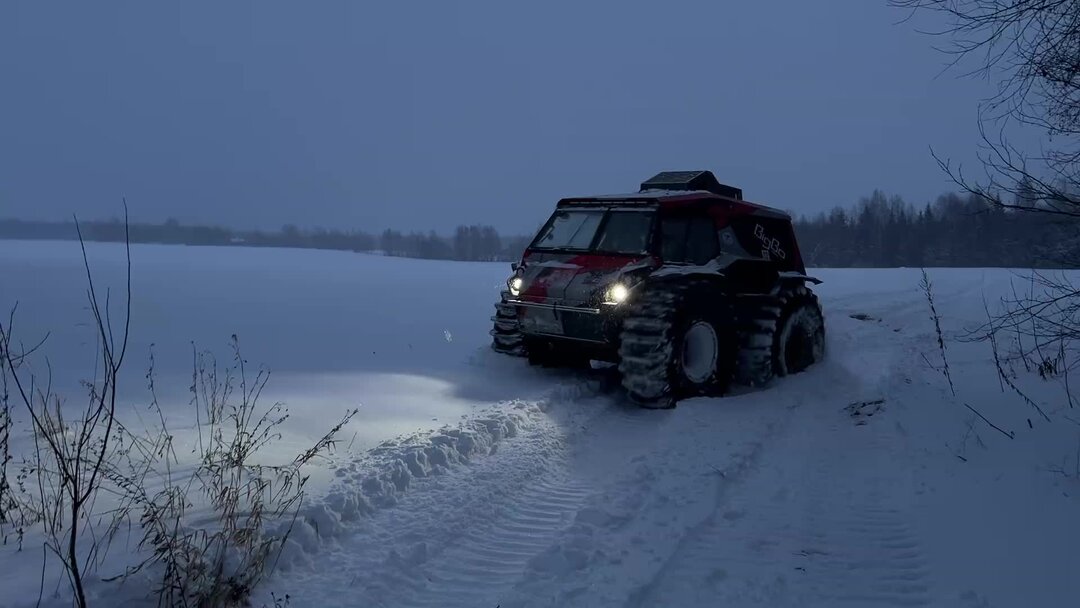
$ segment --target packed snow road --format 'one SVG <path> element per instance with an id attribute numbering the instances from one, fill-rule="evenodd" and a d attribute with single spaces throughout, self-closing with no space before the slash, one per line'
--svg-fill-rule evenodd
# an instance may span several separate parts
<path id="1" fill-rule="evenodd" d="M 543 408 L 547 418 L 480 463 L 418 486 L 396 509 L 380 512 L 364 524 L 365 533 L 352 536 L 319 559 L 336 566 L 315 574 L 304 569 L 281 577 L 281 589 L 308 589 L 311 605 L 438 606 L 577 606 L 740 605 L 836 605 L 843 599 L 858 605 L 924 605 L 931 592 L 929 574 L 921 566 L 913 517 L 903 505 L 912 493 L 869 459 L 850 457 L 857 453 L 885 460 L 907 457 L 899 446 L 888 443 L 891 428 L 857 427 L 843 409 L 852 401 L 872 401 L 897 391 L 907 377 L 889 329 L 838 319 L 829 361 L 811 373 L 785 381 L 775 389 L 717 400 L 688 400 L 672 412 L 634 409 L 597 380 L 593 392 L 572 402 L 554 400 Z M 853 357 L 857 342 L 876 344 Z"/>
<path id="2" fill-rule="evenodd" d="M 934 330 L 916 270 L 818 270 L 829 344 L 825 362 L 762 390 L 683 402 L 673 411 L 647 411 L 627 404 L 607 370 L 579 373 L 535 369 L 487 349 L 491 310 L 507 271 L 506 265 L 427 262 L 328 252 L 138 246 L 135 250 L 135 332 L 137 349 L 154 343 L 164 377 L 183 377 L 192 339 L 211 346 L 238 332 L 249 358 L 276 371 L 268 399 L 285 399 L 292 411 L 289 444 L 305 444 L 350 405 L 361 404 L 361 414 L 346 431 L 352 445 L 319 471 L 319 493 L 305 507 L 275 576 L 258 590 L 257 607 L 289 593 L 291 606 L 959 606 L 1070 606 L 1080 589 L 1072 570 L 1078 555 L 1080 475 L 1069 475 L 1078 440 L 1058 379 L 1044 382 L 1020 368 L 1013 381 L 1031 392 L 1055 422 L 1043 423 L 1020 398 L 1000 391 L 986 344 L 949 344 L 955 398 L 938 370 Z M 0 305 L 20 299 L 24 332 L 51 329 L 63 369 L 78 370 L 92 346 L 82 342 L 79 261 L 70 244 L 0 242 L 0 270 L 5 279 Z M 1011 272 L 1003 270 L 932 270 L 936 303 L 949 336 L 984 317 L 983 305 L 1010 291 Z M 36 571 L 5 552 L 0 587 L 33 605 L 37 589 Z M 117 277 L 119 248 L 95 245 L 90 252 L 105 276 Z M 965 403 L 1015 435 L 1009 440 L 974 417 Z M 130 399 L 138 402 L 138 381 L 131 381 Z"/>

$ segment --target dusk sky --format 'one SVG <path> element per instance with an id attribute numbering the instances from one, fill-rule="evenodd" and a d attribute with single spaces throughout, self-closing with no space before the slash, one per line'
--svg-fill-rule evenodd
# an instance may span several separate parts
<path id="1" fill-rule="evenodd" d="M 286 223 L 344 229 L 408 229 L 450 231 L 457 223 L 491 223 L 503 232 L 532 232 L 561 196 L 630 191 L 658 170 L 711 169 L 721 181 L 742 187 L 747 198 L 803 214 L 851 204 L 877 187 L 921 205 L 952 186 L 929 155 L 931 148 L 975 168 L 977 102 L 992 91 L 986 83 L 941 72 L 948 58 L 931 47 L 936 42 L 883 0 L 735 2 L 703 1 L 534 2 L 482 1 L 435 2 L 8 2 L 0 10 L 0 217 L 63 219 L 75 213 L 86 219 L 116 216 L 126 196 L 135 220 L 196 222 L 274 229 Z"/>

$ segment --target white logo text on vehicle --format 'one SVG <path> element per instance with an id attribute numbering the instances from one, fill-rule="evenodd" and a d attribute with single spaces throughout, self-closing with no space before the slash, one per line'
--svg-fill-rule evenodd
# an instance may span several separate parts
<path id="1" fill-rule="evenodd" d="M 770 237 L 765 233 L 765 228 L 760 224 L 756 224 L 754 230 L 755 237 L 759 239 L 763 245 L 762 256 L 766 260 L 771 259 L 772 254 L 782 260 L 786 258 L 786 253 L 781 246 L 779 239 Z"/>

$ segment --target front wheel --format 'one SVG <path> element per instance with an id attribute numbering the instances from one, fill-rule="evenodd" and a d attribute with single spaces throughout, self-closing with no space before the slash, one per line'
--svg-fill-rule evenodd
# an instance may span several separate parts
<path id="1" fill-rule="evenodd" d="M 719 336 L 713 324 L 703 319 L 696 319 L 688 325 L 682 335 L 679 353 L 678 367 L 686 384 L 704 386 L 712 382 L 717 370 L 720 352 Z"/>
<path id="2" fill-rule="evenodd" d="M 632 401 L 645 408 L 673 408 L 679 399 L 700 395 L 721 394 L 727 389 L 733 355 L 731 351 L 732 339 L 715 300 L 686 297 L 691 286 L 660 285 L 650 287 L 636 296 L 624 321 L 620 338 L 619 365 L 623 385 Z M 702 301 L 711 302 L 712 308 L 701 305 Z"/>
<path id="3" fill-rule="evenodd" d="M 491 347 L 497 352 L 513 356 L 526 356 L 526 351 L 524 341 L 524 337 L 521 332 L 516 309 L 508 300 L 510 295 L 508 291 L 502 291 L 499 303 L 495 304 L 496 314 L 490 318 L 494 324 L 490 332 L 492 339 Z"/>

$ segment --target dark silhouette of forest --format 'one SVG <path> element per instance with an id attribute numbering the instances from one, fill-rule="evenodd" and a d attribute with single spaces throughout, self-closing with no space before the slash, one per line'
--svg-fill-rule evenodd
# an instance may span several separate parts
<path id="1" fill-rule="evenodd" d="M 1042 203 L 1034 198 L 1018 200 L 1019 210 L 989 204 L 977 194 L 944 194 L 931 203 L 916 206 L 877 190 L 853 206 L 797 219 L 795 229 L 808 267 L 1042 267 L 1071 268 L 1080 266 L 1080 233 L 1076 219 L 1041 213 L 1024 212 L 1024 208 L 1038 209 Z M 532 235 L 502 236 L 490 225 L 460 225 L 452 235 L 386 230 L 378 234 L 357 230 L 304 229 L 289 224 L 274 232 L 233 230 L 221 227 L 184 225 L 173 219 L 161 224 L 134 223 L 130 225 L 131 242 L 215 246 L 285 247 L 374 252 L 391 256 L 470 261 L 516 261 Z M 74 222 L 41 222 L 0 219 L 0 239 L 76 239 L 77 235 Z M 123 242 L 124 223 L 118 220 L 79 222 L 86 241 Z"/>
<path id="2" fill-rule="evenodd" d="M 197 246 L 234 246 L 304 248 L 380 253 L 391 256 L 464 261 L 506 261 L 518 258 L 531 237 L 501 237 L 492 226 L 461 226 L 449 237 L 430 232 L 404 232 L 389 230 L 376 234 L 358 230 L 345 231 L 320 228 L 306 230 L 294 225 L 287 225 L 276 231 L 247 231 L 208 226 L 184 225 L 175 220 L 169 220 L 162 224 L 132 223 L 128 226 L 132 243 L 178 244 Z M 74 222 L 49 222 L 0 219 L 0 239 L 53 240 L 69 240 L 79 238 Z M 101 242 L 123 242 L 125 238 L 125 225 L 120 219 L 104 221 L 79 221 L 79 227 L 85 240 Z"/>
<path id="3" fill-rule="evenodd" d="M 1018 197 L 1015 209 L 989 203 L 978 194 L 946 194 L 919 208 L 877 190 L 851 209 L 837 208 L 797 222 L 796 231 L 806 264 L 818 267 L 971 267 L 1072 268 L 1080 266 L 1080 225 L 1076 218 L 1037 212 L 1045 203 L 1034 198 Z"/>

